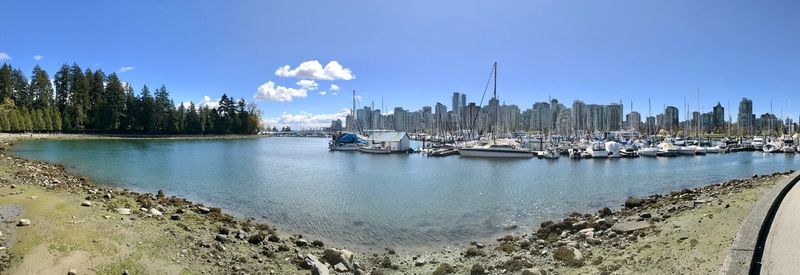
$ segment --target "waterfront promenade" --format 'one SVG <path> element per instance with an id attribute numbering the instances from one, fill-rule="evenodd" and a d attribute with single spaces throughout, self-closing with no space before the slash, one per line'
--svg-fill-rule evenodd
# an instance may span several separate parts
<path id="1" fill-rule="evenodd" d="M 797 237 L 800 236 L 800 187 L 794 186 L 786 195 L 777 211 L 770 228 L 768 236 L 765 243 L 765 247 L 761 264 L 761 274 L 800 274 L 800 265 L 796 264 L 800 257 L 800 251 L 798 247 Z"/>

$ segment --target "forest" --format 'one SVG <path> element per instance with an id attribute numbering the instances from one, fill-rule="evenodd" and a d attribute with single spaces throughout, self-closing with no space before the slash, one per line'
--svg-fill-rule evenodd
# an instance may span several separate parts
<path id="1" fill-rule="evenodd" d="M 260 112 L 254 104 L 249 104 L 243 99 L 236 100 L 223 94 L 216 107 L 198 106 L 193 103 L 176 105 L 165 86 L 153 90 L 145 84 L 137 94 L 132 85 L 120 79 L 116 73 L 106 74 L 99 68 L 93 71 L 88 68 L 84 70 L 76 64 L 71 65 L 65 64 L 56 72 L 52 80 L 47 72 L 38 65 L 34 67 L 29 81 L 22 70 L 5 63 L 0 68 L 0 132 L 75 133 L 168 135 L 237 134 L 256 134 L 260 129 Z"/>

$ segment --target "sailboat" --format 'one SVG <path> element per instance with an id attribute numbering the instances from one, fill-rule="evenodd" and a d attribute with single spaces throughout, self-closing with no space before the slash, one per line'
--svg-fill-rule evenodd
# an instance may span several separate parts
<path id="1" fill-rule="evenodd" d="M 358 125 L 352 128 L 356 131 L 356 133 L 342 132 L 333 135 L 332 140 L 329 142 L 328 147 L 330 151 L 358 151 L 360 147 L 365 145 L 368 143 L 358 133 Z M 353 117 L 353 121 L 357 121 L 355 109 L 356 105 L 355 101 L 356 99 L 355 90 L 353 90 L 353 108 L 351 111 L 351 116 Z"/>
<path id="2" fill-rule="evenodd" d="M 458 151 L 461 156 L 468 157 L 501 158 L 530 158 L 534 157 L 533 152 L 524 148 L 514 139 L 496 139 L 497 135 L 496 131 L 498 127 L 500 115 L 499 112 L 499 107 L 498 105 L 495 111 L 497 112 L 495 124 L 493 130 L 492 139 L 484 144 L 480 144 L 469 147 L 458 148 Z M 497 69 L 497 63 L 495 62 L 492 69 L 494 78 L 493 99 L 497 99 L 496 91 Z"/>

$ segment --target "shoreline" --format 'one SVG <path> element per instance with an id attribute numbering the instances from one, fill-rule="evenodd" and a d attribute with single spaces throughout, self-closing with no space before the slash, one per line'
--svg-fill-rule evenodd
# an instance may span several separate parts
<path id="1" fill-rule="evenodd" d="M 272 268 L 279 274 L 294 273 L 307 274 L 309 269 L 327 270 L 336 267 L 359 271 L 354 274 L 379 274 L 399 272 L 414 273 L 429 273 L 436 270 L 469 273 L 479 265 L 489 273 L 473 273 L 480 274 L 529 271 L 524 274 L 601 272 L 637 271 L 616 263 L 602 264 L 603 250 L 625 250 L 625 246 L 633 246 L 656 231 L 658 227 L 684 213 L 711 206 L 718 196 L 766 188 L 769 182 L 786 174 L 782 173 L 751 179 L 738 179 L 697 188 L 675 191 L 668 195 L 656 194 L 641 198 L 628 198 L 627 206 L 615 212 L 606 207 L 593 214 L 572 213 L 562 221 L 544 222 L 539 229 L 517 230 L 508 235 L 484 244 L 478 242 L 426 251 L 396 251 L 386 248 L 375 248 L 368 251 L 349 251 L 331 248 L 322 243 L 289 234 L 266 225 L 254 223 L 254 218 L 235 218 L 217 208 L 209 208 L 182 198 L 168 197 L 162 193 L 131 192 L 126 189 L 97 186 L 87 178 L 70 174 L 63 166 L 19 158 L 0 151 L 0 163 L 18 171 L 0 171 L 0 192 L 4 196 L 19 196 L 29 192 L 41 195 L 63 196 L 73 201 L 71 207 L 83 210 L 81 199 L 92 203 L 91 210 L 101 212 L 94 215 L 95 222 L 101 223 L 118 219 L 124 222 L 153 229 L 182 229 L 180 233 L 173 233 L 185 238 L 192 235 L 191 242 L 181 239 L 172 245 L 184 248 L 178 253 L 199 272 L 204 270 L 232 273 L 252 273 L 265 267 Z M 26 252 L 17 250 L 12 243 L 6 251 L 12 251 L 9 257 L 0 257 L 6 267 L 16 268 L 23 266 L 28 256 L 18 259 L 15 253 Z M 27 230 L 42 222 L 32 219 L 34 226 L 14 228 L 10 231 Z M 117 208 L 128 208 L 131 213 L 127 215 L 120 214 Z M 69 139 L 96 139 L 97 137 L 77 136 Z M 0 142 L 18 141 L 5 139 L 8 135 L 0 135 Z M 9 232 L 8 236 L 13 240 L 18 232 Z M 164 256 L 157 251 L 152 256 Z M 724 207 L 720 199 L 717 206 Z M 112 215 L 117 216 L 112 219 L 104 218 Z M 154 271 L 146 266 L 142 270 Z M 615 257 L 610 252 L 606 258 Z M 253 260 L 240 261 L 242 257 Z M 181 266 L 173 260 L 170 264 Z M 133 263 L 131 269 L 140 267 Z M 723 266 L 720 260 L 717 270 Z M 0 199 L 5 206 L 8 201 Z"/>

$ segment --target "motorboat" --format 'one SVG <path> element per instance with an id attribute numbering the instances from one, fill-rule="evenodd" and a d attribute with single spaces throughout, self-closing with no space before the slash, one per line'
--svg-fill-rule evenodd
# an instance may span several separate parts
<path id="1" fill-rule="evenodd" d="M 679 155 L 695 155 L 696 153 L 697 146 L 680 146 L 682 147 L 678 147 L 677 150 Z"/>
<path id="2" fill-rule="evenodd" d="M 541 156 L 545 159 L 557 159 L 559 158 L 559 154 L 557 150 L 551 148 L 547 150 L 542 152 Z"/>
<path id="3" fill-rule="evenodd" d="M 770 153 L 781 152 L 781 146 L 779 143 L 775 142 L 769 142 L 762 147 L 762 151 L 766 153 Z"/>
<path id="4" fill-rule="evenodd" d="M 464 157 L 476 157 L 499 158 L 530 158 L 534 157 L 533 152 L 524 148 L 514 140 L 506 139 L 499 139 L 497 140 L 493 140 L 485 144 L 468 147 L 459 148 L 458 153 Z"/>
<path id="5" fill-rule="evenodd" d="M 372 144 L 370 145 L 362 146 L 358 148 L 358 151 L 363 153 L 376 154 L 387 154 L 392 153 L 390 149 L 385 147 L 380 144 Z"/>
<path id="6" fill-rule="evenodd" d="M 639 156 L 639 155 L 635 146 L 626 146 L 620 150 L 620 153 L 619 153 L 622 158 L 635 158 Z"/>
<path id="7" fill-rule="evenodd" d="M 594 141 L 587 146 L 586 151 L 591 158 L 608 158 L 609 156 L 608 151 L 606 151 L 606 148 L 604 143 L 599 141 Z"/>
<path id="8" fill-rule="evenodd" d="M 645 147 L 647 148 L 643 148 L 639 149 L 639 153 L 637 153 L 641 156 L 652 157 L 657 157 L 659 154 L 659 150 L 658 148 L 650 147 Z"/>
<path id="9" fill-rule="evenodd" d="M 678 153 L 678 148 L 676 148 L 673 144 L 666 142 L 662 142 L 657 146 L 658 152 L 658 156 L 671 157 L 676 156 L 680 153 Z"/>
<path id="10" fill-rule="evenodd" d="M 787 153 L 795 153 L 796 151 L 795 143 L 794 142 L 794 138 L 791 136 L 784 136 L 782 140 L 782 152 Z"/>
<path id="11" fill-rule="evenodd" d="M 756 136 L 757 137 L 754 137 L 751 143 L 755 150 L 763 150 L 763 147 L 766 145 L 765 142 L 764 138 Z"/>
<path id="12" fill-rule="evenodd" d="M 609 141 L 605 143 L 605 149 L 607 152 L 609 158 L 617 158 L 621 157 L 620 153 L 621 149 L 621 145 L 618 143 L 614 141 Z"/>
<path id="13" fill-rule="evenodd" d="M 577 148 L 570 148 L 572 149 L 568 149 L 568 154 L 570 159 L 581 159 L 582 157 L 582 150 L 581 150 Z"/>

